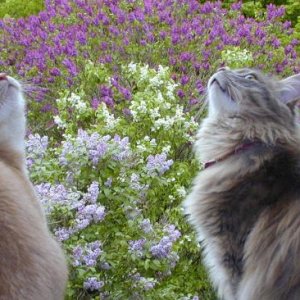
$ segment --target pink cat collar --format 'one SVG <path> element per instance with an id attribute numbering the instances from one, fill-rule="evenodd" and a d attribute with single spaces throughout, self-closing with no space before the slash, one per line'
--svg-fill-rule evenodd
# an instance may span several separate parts
<path id="1" fill-rule="evenodd" d="M 250 148 L 255 145 L 259 144 L 259 142 L 255 141 L 251 141 L 253 142 L 246 142 L 242 144 L 235 148 L 235 150 L 229 153 L 218 159 L 208 161 L 204 163 L 203 164 L 204 169 L 206 169 L 211 166 L 226 159 L 227 158 L 232 155 L 234 155 L 249 149 Z"/>

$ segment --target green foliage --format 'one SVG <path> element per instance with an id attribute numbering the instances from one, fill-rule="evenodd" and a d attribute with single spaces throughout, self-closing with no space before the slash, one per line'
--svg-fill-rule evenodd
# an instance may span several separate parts
<path id="1" fill-rule="evenodd" d="M 42 0 L 25 0 L 27 1 L 21 0 L 3 0 L 1 1 L 0 2 L 0 18 L 6 17 L 17 18 L 25 17 L 39 13 L 44 7 L 44 1 Z"/>
<path id="2" fill-rule="evenodd" d="M 299 21 L 298 19 L 300 15 L 300 1 L 298 0 L 283 0 L 285 1 L 279 0 L 272 1 L 266 0 L 268 1 L 260 0 L 262 1 L 245 0 L 247 1 L 242 1 L 243 3 L 243 9 L 242 7 L 243 12 L 246 16 L 251 17 L 257 18 L 257 17 L 262 15 L 266 8 L 268 4 L 273 4 L 277 6 L 284 6 L 286 10 L 285 20 L 288 20 L 292 22 L 293 26 L 297 26 L 295 25 L 300 22 Z M 231 4 L 237 2 L 233 0 L 228 0 L 230 1 L 223 1 L 223 7 L 229 8 Z"/>

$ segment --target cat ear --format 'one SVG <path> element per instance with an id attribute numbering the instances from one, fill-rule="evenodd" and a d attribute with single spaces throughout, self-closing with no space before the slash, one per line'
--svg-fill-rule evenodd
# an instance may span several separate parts
<path id="1" fill-rule="evenodd" d="M 300 74 L 296 74 L 280 81 L 280 97 L 282 102 L 286 104 L 292 109 L 293 109 L 296 104 L 300 99 Z"/>

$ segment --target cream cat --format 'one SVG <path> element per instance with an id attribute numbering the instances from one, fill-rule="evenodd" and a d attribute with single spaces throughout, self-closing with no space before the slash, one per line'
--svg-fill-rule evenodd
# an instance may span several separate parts
<path id="1" fill-rule="evenodd" d="M 24 140 L 26 123 L 24 109 L 25 105 L 21 85 L 13 78 L 1 72 L 0 77 L 0 299 L 11 300 L 56 300 L 63 299 L 67 278 L 67 266 L 62 250 L 49 231 L 41 208 L 27 174 L 25 162 Z"/>
<path id="2" fill-rule="evenodd" d="M 231 70 L 227 68 L 222 68 L 210 78 L 208 85 L 208 95 L 209 111 L 208 116 L 201 124 L 195 145 L 196 152 L 205 167 L 196 178 L 191 192 L 184 203 L 185 210 L 197 232 L 204 250 L 204 261 L 209 271 L 210 276 L 220 299 L 231 300 L 300 300 L 300 134 L 294 107 L 296 102 L 300 97 L 300 75 L 296 75 L 280 81 L 264 75 L 258 71 L 250 69 Z"/>

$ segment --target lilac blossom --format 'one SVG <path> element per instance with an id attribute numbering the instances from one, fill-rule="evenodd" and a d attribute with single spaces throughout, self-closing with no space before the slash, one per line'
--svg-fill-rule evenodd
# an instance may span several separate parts
<path id="1" fill-rule="evenodd" d="M 101 248 L 102 245 L 100 241 L 93 241 L 95 242 L 88 243 L 83 246 L 82 245 L 78 245 L 73 248 L 72 259 L 72 261 L 73 265 L 78 266 L 85 266 L 83 265 L 90 267 L 95 266 L 97 263 L 98 258 L 100 257 L 103 252 Z"/>
<path id="2" fill-rule="evenodd" d="M 104 282 L 103 281 L 99 281 L 96 277 L 89 277 L 84 283 L 83 285 L 86 290 L 94 291 L 98 291 L 99 290 L 104 286 Z"/>
<path id="3" fill-rule="evenodd" d="M 156 170 L 156 172 L 160 175 L 164 174 L 172 165 L 173 163 L 173 159 L 167 160 L 167 154 L 165 153 L 161 153 L 163 154 L 158 154 L 154 156 L 153 155 L 149 155 L 147 159 L 147 172 L 150 174 L 154 174 Z"/>
<path id="4" fill-rule="evenodd" d="M 48 137 L 46 136 L 41 137 L 39 134 L 30 134 L 27 139 L 25 144 L 26 148 L 26 154 L 27 164 L 30 168 L 37 160 L 41 160 L 45 156 L 48 146 Z"/>
<path id="5" fill-rule="evenodd" d="M 174 225 L 168 225 L 163 229 L 166 234 L 157 244 L 153 245 L 150 249 L 151 254 L 155 257 L 160 259 L 165 258 L 172 257 L 173 260 L 177 261 L 177 256 L 175 255 L 174 257 L 174 253 L 171 254 L 172 247 L 174 242 L 181 236 L 181 233 L 176 229 Z"/>
<path id="6" fill-rule="evenodd" d="M 99 183 L 95 181 L 91 183 L 92 184 L 88 187 L 87 194 L 86 192 L 83 198 L 84 200 L 85 201 L 89 203 L 96 203 L 98 198 L 99 192 Z"/>
<path id="7" fill-rule="evenodd" d="M 172 242 L 170 238 L 167 236 L 166 236 L 162 238 L 158 244 L 154 245 L 150 248 L 151 253 L 153 256 L 161 259 L 162 258 L 167 258 L 171 251 L 172 246 Z"/>
<path id="8" fill-rule="evenodd" d="M 144 233 L 148 233 L 152 232 L 153 228 L 149 219 L 145 219 L 140 223 L 140 227 Z"/>
<path id="9" fill-rule="evenodd" d="M 54 185 L 49 184 L 51 183 L 42 183 L 40 184 L 35 186 L 35 189 L 37 193 L 38 197 L 46 212 L 46 213 L 50 213 L 56 205 L 62 205 L 60 206 L 69 205 L 71 206 L 73 202 L 75 194 L 73 194 L 73 197 L 69 197 L 69 193 L 66 189 L 62 184 Z M 78 197 L 78 195 L 75 196 Z"/>
<path id="10" fill-rule="evenodd" d="M 144 248 L 146 241 L 145 239 L 141 239 L 137 240 L 129 241 L 129 252 L 133 253 L 134 254 L 139 257 L 142 257 L 144 254 Z"/>
<path id="11" fill-rule="evenodd" d="M 51 213 L 55 206 L 64 207 L 75 213 L 75 220 L 74 225 L 68 228 L 61 228 L 55 229 L 55 234 L 59 240 L 67 240 L 70 236 L 94 223 L 98 223 L 102 221 L 106 214 L 105 207 L 100 204 L 96 204 L 99 193 L 99 184 L 96 182 L 92 182 L 85 194 L 79 192 L 66 189 L 66 187 L 61 184 L 57 185 L 52 185 L 49 183 L 43 183 L 35 186 L 37 194 L 47 214 Z"/>
<path id="12" fill-rule="evenodd" d="M 134 285 L 134 286 L 138 286 L 142 288 L 142 289 L 146 291 L 150 290 L 154 288 L 157 282 L 155 279 L 151 278 L 146 278 L 140 275 L 140 273 L 137 273 L 131 276 L 132 281 L 133 279 Z"/>
<path id="13" fill-rule="evenodd" d="M 69 239 L 70 235 L 72 235 L 72 231 L 70 229 L 66 228 L 60 228 L 56 229 L 54 233 L 56 237 L 59 241 L 64 241 Z"/>

